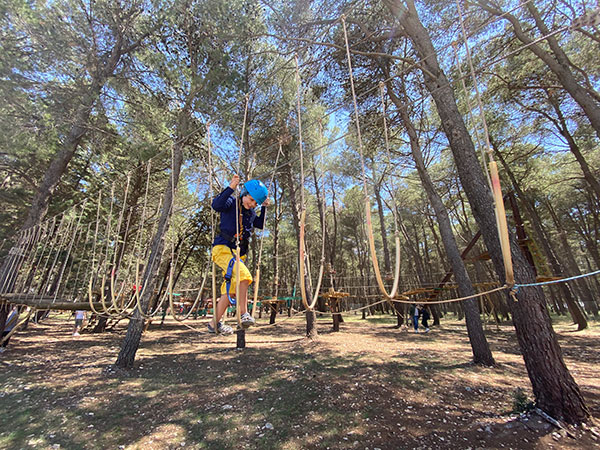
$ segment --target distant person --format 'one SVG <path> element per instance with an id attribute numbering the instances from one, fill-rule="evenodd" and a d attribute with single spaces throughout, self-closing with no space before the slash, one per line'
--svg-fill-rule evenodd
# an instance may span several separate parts
<path id="1" fill-rule="evenodd" d="M 76 312 L 75 310 L 75 325 L 74 327 L 73 336 L 78 336 L 80 335 L 79 331 L 80 331 L 83 324 L 83 322 L 85 318 L 85 311 L 81 310 L 77 310 Z"/>
<path id="2" fill-rule="evenodd" d="M 0 346 L 0 353 L 3 353 L 5 351 L 10 339 L 11 338 L 7 337 L 17 324 L 19 316 L 19 309 L 15 306 L 7 318 L 2 336 L 0 340 L 4 340 Z"/>
<path id="3" fill-rule="evenodd" d="M 413 303 L 410 308 L 409 313 L 412 320 L 415 332 L 416 333 L 418 333 L 419 322 L 420 310 L 420 306 Z"/>
<path id="4" fill-rule="evenodd" d="M 421 308 L 422 324 L 425 329 L 425 333 L 428 333 L 430 330 L 428 326 L 428 321 L 430 318 L 430 313 L 428 307 L 424 306 L 421 306 Z"/>

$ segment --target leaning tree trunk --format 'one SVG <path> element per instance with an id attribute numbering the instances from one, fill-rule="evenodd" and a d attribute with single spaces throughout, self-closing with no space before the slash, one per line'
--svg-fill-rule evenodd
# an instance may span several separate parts
<path id="1" fill-rule="evenodd" d="M 551 266 L 554 273 L 557 274 L 561 273 L 561 267 L 553 252 L 547 239 L 539 215 L 526 194 L 522 190 L 514 174 L 498 149 L 497 149 L 492 140 L 492 145 L 496 155 L 504 168 L 518 196 L 521 200 L 530 219 L 534 231 L 547 259 Z M 568 286 L 561 283 L 559 286 L 560 291 L 562 292 L 573 320 L 578 326 L 578 330 L 582 330 L 588 327 L 587 320 L 581 309 L 574 298 Z"/>
<path id="2" fill-rule="evenodd" d="M 37 226 L 46 214 L 51 197 L 67 167 L 75 154 L 82 140 L 89 128 L 88 124 L 92 109 L 99 96 L 106 81 L 114 72 L 124 54 L 134 49 L 137 45 L 124 49 L 123 36 L 115 36 L 116 41 L 113 47 L 99 66 L 96 72 L 92 74 L 92 79 L 80 100 L 80 105 L 74 114 L 74 122 L 59 150 L 49 165 L 33 198 L 31 206 L 20 230 L 26 230 Z M 13 252 L 4 260 L 0 269 L 0 286 L 4 286 L 2 292 L 12 292 L 18 271 L 24 261 L 23 252 Z"/>
<path id="3" fill-rule="evenodd" d="M 546 206 L 555 224 L 563 256 L 570 276 L 578 276 L 582 275 L 567 238 L 566 232 L 559 218 L 551 204 L 547 201 Z M 580 293 L 582 301 L 587 312 L 596 316 L 598 315 L 598 307 L 594 300 L 594 296 L 590 288 L 585 279 L 577 279 L 574 283 Z"/>
<path id="4" fill-rule="evenodd" d="M 179 142 L 174 144 L 172 173 L 165 191 L 162 210 L 157 230 L 152 240 L 149 258 L 144 271 L 142 286 L 144 286 L 141 302 L 141 308 L 145 314 L 148 310 L 152 295 L 153 295 L 164 247 L 164 237 L 169 227 L 170 218 L 172 214 L 173 193 L 178 184 L 180 172 L 183 160 L 183 143 Z M 133 366 L 135 356 L 139 346 L 144 325 L 144 318 L 137 307 L 130 321 L 126 335 L 122 343 L 120 352 L 115 365 L 122 368 L 129 368 Z M 178 127 L 180 136 L 187 136 L 188 124 L 187 110 L 183 110 L 181 119 L 183 123 Z"/>
<path id="5" fill-rule="evenodd" d="M 385 0 L 389 7 L 412 42 L 421 61 L 425 84 L 435 103 L 456 164 L 461 182 L 471 205 L 474 216 L 479 226 L 501 283 L 506 282 L 492 198 L 486 179 L 479 163 L 473 143 L 458 108 L 452 88 L 438 64 L 436 53 L 428 33 L 420 21 L 413 0 Z M 540 287 L 522 288 L 515 296 L 517 301 L 509 301 L 517 336 L 536 400 L 540 408 L 554 417 L 570 423 L 579 423 L 588 419 L 590 415 L 579 389 L 564 362 L 559 344 L 551 323 L 543 293 Z M 522 253 L 513 236 L 510 243 L 516 283 L 523 284 L 535 281 L 535 275 Z"/>
<path id="6" fill-rule="evenodd" d="M 443 244 L 457 283 L 459 295 L 465 297 L 475 294 L 472 284 L 454 236 L 448 214 L 441 198 L 437 192 L 425 166 L 422 153 L 419 147 L 419 140 L 406 106 L 391 88 L 391 84 L 388 80 L 387 85 L 390 97 L 399 110 L 400 115 L 408 134 L 412 153 L 420 179 L 436 215 Z M 492 354 L 483 329 L 476 298 L 464 300 L 463 305 L 466 318 L 467 329 L 475 363 L 491 366 L 495 364 Z M 384 70 L 385 77 L 389 80 L 389 72 Z M 402 91 L 403 97 L 407 94 Z"/>

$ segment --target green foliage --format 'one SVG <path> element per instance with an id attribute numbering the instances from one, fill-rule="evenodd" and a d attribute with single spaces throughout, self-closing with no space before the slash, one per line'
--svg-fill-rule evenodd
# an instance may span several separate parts
<path id="1" fill-rule="evenodd" d="M 121 206 L 130 212 L 127 243 L 141 226 L 147 246 L 171 172 L 171 149 L 181 143 L 185 159 L 167 246 L 181 243 L 181 256 L 190 253 L 179 279 L 182 286 L 196 285 L 203 272 L 210 243 L 209 176 L 223 184 L 239 166 L 244 178 L 257 177 L 268 183 L 274 171 L 279 211 L 269 208 L 263 255 L 275 256 L 274 231 L 277 222 L 280 281 L 290 292 L 297 283 L 297 208 L 306 207 L 311 262 L 321 261 L 321 222 L 318 202 L 325 204 L 327 260 L 339 277 L 337 287 L 344 289 L 344 277 L 369 276 L 370 264 L 365 238 L 363 175 L 353 114 L 344 39 L 340 24 L 332 20 L 345 11 L 358 101 L 368 195 L 371 201 L 376 250 L 382 266 L 384 243 L 393 255 L 394 203 L 399 220 L 407 283 L 435 282 L 447 263 L 439 242 L 439 230 L 412 163 L 406 130 L 390 94 L 395 92 L 415 123 L 427 169 L 445 205 L 459 242 L 465 246 L 477 230 L 433 102 L 426 92 L 413 47 L 398 31 L 397 23 L 384 4 L 352 4 L 345 1 L 275 2 L 266 7 L 258 1 L 172 0 L 79 3 L 69 0 L 54 2 L 51 9 L 42 1 L 8 0 L 0 6 L 0 176 L 0 240 L 11 237 L 25 216 L 41 179 L 68 134 L 93 77 L 113 45 L 116 30 L 123 30 L 126 43 L 135 46 L 104 79 L 77 151 L 55 190 L 48 214 L 54 216 L 87 200 L 83 223 L 116 226 Z M 493 147 L 506 161 L 523 192 L 532 199 L 550 239 L 557 233 L 549 208 L 553 207 L 581 266 L 598 264 L 586 251 L 598 249 L 599 206 L 559 128 L 559 113 L 596 177 L 600 163 L 598 140 L 588 121 L 551 72 L 531 52 L 519 50 L 519 44 L 503 21 L 488 21 L 488 13 L 470 4 L 466 26 Z M 416 5 L 434 39 L 441 65 L 451 78 L 459 104 L 478 148 L 485 146 L 471 77 L 465 76 L 466 93 L 459 82 L 458 63 L 464 75 L 470 73 L 463 45 L 455 51 L 445 45 L 460 39 L 455 2 L 426 2 Z M 558 43 L 572 60 L 578 82 L 597 93 L 595 50 L 598 43 L 583 31 L 556 35 Z M 572 16 L 568 3 L 555 6 L 546 1 L 537 4 L 549 21 Z M 384 92 L 388 145 L 386 149 L 379 83 L 391 79 Z M 263 256 L 263 279 L 271 287 L 276 265 Z M 305 178 L 300 180 L 299 119 L 302 124 Z M 298 115 L 294 54 L 300 62 L 300 119 Z M 208 171 L 207 122 L 211 122 L 212 174 Z M 531 30 L 532 19 L 519 11 L 518 19 Z M 249 94 L 247 123 L 243 125 L 245 94 Z M 503 188 L 508 192 L 513 181 L 503 172 Z M 238 161 L 242 127 L 245 131 L 242 158 Z M 305 187 L 305 205 L 300 205 L 300 183 Z M 377 197 L 382 201 L 383 219 L 379 220 Z M 324 159 L 321 167 L 320 152 L 323 142 L 336 141 L 323 147 Z M 147 216 L 142 220 L 143 201 L 148 201 Z"/>
<path id="2" fill-rule="evenodd" d="M 533 409 L 534 405 L 532 401 L 528 398 L 525 392 L 522 388 L 518 388 L 513 391 L 513 396 L 512 413 L 524 413 L 529 411 Z"/>

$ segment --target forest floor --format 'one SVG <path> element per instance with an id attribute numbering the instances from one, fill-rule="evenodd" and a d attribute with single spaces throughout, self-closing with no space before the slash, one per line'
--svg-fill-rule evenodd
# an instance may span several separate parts
<path id="1" fill-rule="evenodd" d="M 600 421 L 568 431 L 560 430 L 533 413 L 520 415 L 512 412 L 518 387 L 531 399 L 531 388 L 511 325 L 487 325 L 487 334 L 497 365 L 491 368 L 474 366 L 464 323 L 448 318 L 425 335 L 394 328 L 395 318 L 378 316 L 362 321 L 359 315 L 346 317 L 339 333 L 331 332 L 331 316 L 318 319 L 319 338 L 305 340 L 305 320 L 301 317 L 285 321 L 275 327 L 255 328 L 246 333 L 246 349 L 235 350 L 236 336 L 212 336 L 205 332 L 205 319 L 185 322 L 195 330 L 170 320 L 161 329 L 155 324 L 143 335 L 134 370 L 118 371 L 113 366 L 126 330 L 126 320 L 110 333 L 71 335 L 73 320 L 67 315 L 52 316 L 13 337 L 7 351 L 0 355 L 0 448 L 9 449 L 338 449 L 509 449 L 577 449 L 600 448 Z M 555 323 L 567 365 L 579 385 L 592 415 L 600 419 L 600 323 L 592 322 L 590 328 L 578 333 L 564 318 Z"/>

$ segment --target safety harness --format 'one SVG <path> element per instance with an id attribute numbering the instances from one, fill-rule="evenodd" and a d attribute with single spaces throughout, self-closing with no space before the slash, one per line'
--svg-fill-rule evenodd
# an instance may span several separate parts
<path id="1" fill-rule="evenodd" d="M 233 236 L 228 235 L 221 230 L 218 231 L 220 235 L 231 243 L 234 243 L 241 248 L 241 244 L 244 235 L 243 220 L 242 203 L 240 198 L 238 206 L 240 211 L 239 218 L 239 233 Z M 230 260 L 224 277 L 226 284 L 226 291 L 230 305 L 235 306 L 236 304 L 236 299 L 232 298 L 230 295 L 231 282 L 233 273 L 233 269 L 236 261 L 236 257 L 231 248 L 230 249 L 233 255 Z"/>
<path id="2" fill-rule="evenodd" d="M 232 279 L 233 270 L 236 260 L 236 256 L 234 255 L 229 262 L 225 276 L 226 286 L 226 291 L 228 298 L 229 301 L 232 306 L 236 305 L 236 300 L 230 296 L 231 279 Z"/>

